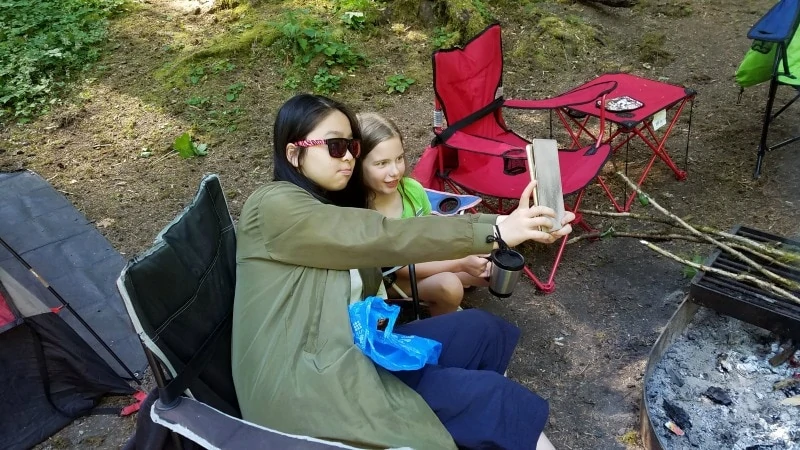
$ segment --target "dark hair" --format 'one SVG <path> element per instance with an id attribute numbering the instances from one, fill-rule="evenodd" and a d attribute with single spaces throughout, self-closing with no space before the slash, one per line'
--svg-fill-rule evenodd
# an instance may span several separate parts
<path id="1" fill-rule="evenodd" d="M 362 175 L 355 169 L 346 187 L 340 191 L 327 191 L 302 174 L 299 169 L 293 166 L 288 159 L 286 150 L 288 144 L 306 139 L 310 132 L 333 111 L 339 111 L 346 116 L 350 124 L 354 139 L 361 139 L 360 129 L 354 114 L 343 104 L 323 96 L 307 94 L 298 94 L 287 101 L 279 108 L 275 121 L 273 132 L 274 148 L 273 181 L 288 181 L 302 188 L 324 203 L 330 203 L 339 206 L 366 208 L 366 191 L 363 187 Z M 298 158 L 301 162 L 307 149 L 300 146 Z"/>

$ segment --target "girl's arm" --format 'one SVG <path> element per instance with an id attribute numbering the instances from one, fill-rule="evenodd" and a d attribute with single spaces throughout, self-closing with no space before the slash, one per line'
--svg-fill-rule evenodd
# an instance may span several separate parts
<path id="1" fill-rule="evenodd" d="M 489 253 L 494 246 L 485 239 L 493 234 L 494 215 L 469 215 L 454 217 L 431 216 L 408 219 L 388 219 L 378 212 L 366 209 L 346 208 L 321 203 L 303 190 L 289 183 L 274 183 L 264 187 L 252 195 L 248 200 L 239 223 L 241 229 L 253 231 L 251 227 L 257 227 L 271 259 L 293 265 L 340 270 L 362 267 L 396 266 L 427 261 L 453 260 L 474 254 Z"/>
<path id="2" fill-rule="evenodd" d="M 453 272 L 455 273 L 463 271 L 460 264 L 461 260 L 434 261 L 415 264 L 415 270 L 417 278 L 427 278 L 433 275 L 444 272 Z M 404 267 L 396 272 L 406 278 L 409 278 L 409 271 L 408 267 Z"/>

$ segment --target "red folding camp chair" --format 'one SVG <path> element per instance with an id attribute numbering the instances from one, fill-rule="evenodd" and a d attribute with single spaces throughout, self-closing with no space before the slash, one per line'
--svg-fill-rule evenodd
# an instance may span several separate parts
<path id="1" fill-rule="evenodd" d="M 558 96 L 543 100 L 507 100 L 502 97 L 503 58 L 500 25 L 494 24 L 487 28 L 463 47 L 438 51 L 433 54 L 433 67 L 435 98 L 434 123 L 435 138 L 423 154 L 412 175 L 426 187 L 439 190 L 447 189 L 496 199 L 496 206 L 484 201 L 483 205 L 492 211 L 501 214 L 507 214 L 516 207 L 515 203 L 530 180 L 527 170 L 525 148 L 529 141 L 507 128 L 502 115 L 502 107 L 532 110 L 551 110 L 595 102 L 617 86 L 614 82 L 591 83 Z M 579 210 L 585 187 L 595 178 L 610 155 L 610 146 L 598 142 L 587 147 L 559 151 L 563 195 L 577 194 L 574 203 L 568 209 L 576 214 L 576 223 L 588 231 L 592 229 L 582 220 Z M 541 280 L 526 266 L 525 273 L 541 291 L 550 292 L 554 289 L 554 277 L 566 243 L 563 238 L 546 282 Z M 604 121 L 601 119 L 601 129 L 598 135 L 603 136 Z"/>

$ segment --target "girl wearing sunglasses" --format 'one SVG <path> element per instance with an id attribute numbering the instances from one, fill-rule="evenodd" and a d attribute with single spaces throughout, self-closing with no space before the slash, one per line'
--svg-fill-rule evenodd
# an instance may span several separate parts
<path id="1" fill-rule="evenodd" d="M 361 113 L 357 115 L 362 136 L 361 157 L 356 160 L 355 170 L 362 178 L 367 195 L 368 206 L 390 218 L 408 218 L 431 214 L 431 205 L 423 187 L 414 179 L 405 177 L 406 165 L 403 139 L 398 127 L 393 121 L 375 113 Z M 465 286 L 486 286 L 490 268 L 488 260 L 479 256 L 471 255 L 455 260 L 428 262 L 415 265 L 419 297 L 429 305 L 431 315 L 435 316 L 456 311 L 463 299 Z M 394 271 L 395 276 L 394 283 L 404 292 L 410 292 L 410 279 L 407 267 Z M 401 294 L 389 289 L 389 296 L 400 298 Z"/>
<path id="2" fill-rule="evenodd" d="M 549 243 L 572 230 L 567 224 L 554 236 L 537 230 L 548 223 L 552 210 L 528 206 L 533 184 L 524 193 L 518 209 L 499 224 L 495 215 L 433 216 L 396 220 L 366 208 L 367 202 L 358 171 L 353 171 L 361 137 L 354 115 L 344 106 L 325 97 L 302 94 L 287 101 L 277 113 L 274 130 L 274 180 L 257 189 L 246 201 L 238 222 L 237 275 L 234 309 L 232 353 L 233 376 L 243 419 L 284 432 L 347 442 L 360 447 L 440 449 L 471 448 L 544 449 L 553 448 L 542 432 L 548 413 L 547 402 L 518 383 L 503 377 L 521 332 L 516 327 L 484 311 L 474 309 L 406 324 L 395 328 L 398 333 L 428 337 L 444 344 L 438 364 L 413 371 L 389 372 L 376 365 L 355 346 L 348 316 L 348 304 L 377 294 L 382 281 L 378 267 L 457 258 L 491 252 L 498 234 L 511 246 L 527 240 Z"/>

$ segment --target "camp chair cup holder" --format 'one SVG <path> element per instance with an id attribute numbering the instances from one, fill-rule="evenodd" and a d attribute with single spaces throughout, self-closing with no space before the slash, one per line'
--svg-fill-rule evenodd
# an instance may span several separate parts
<path id="1" fill-rule="evenodd" d="M 507 151 L 502 154 L 503 162 L 503 172 L 507 175 L 516 176 L 525 173 L 527 170 L 526 161 L 527 157 L 524 149 L 513 149 Z"/>
<path id="2" fill-rule="evenodd" d="M 450 214 L 455 212 L 459 210 L 461 203 L 458 198 L 452 196 L 448 196 L 441 199 L 436 205 L 437 210 L 444 214 Z"/>

